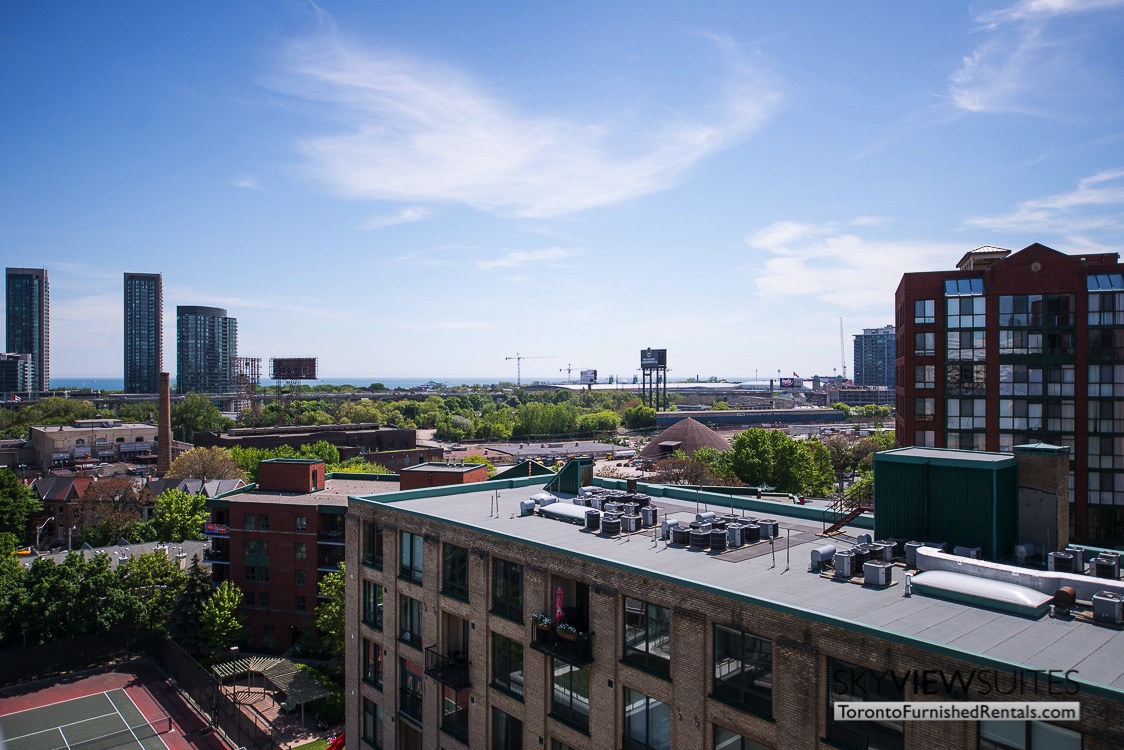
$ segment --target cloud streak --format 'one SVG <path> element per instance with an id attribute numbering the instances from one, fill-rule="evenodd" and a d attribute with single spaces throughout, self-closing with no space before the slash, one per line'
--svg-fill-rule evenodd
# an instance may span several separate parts
<path id="1" fill-rule="evenodd" d="M 509 252 L 498 258 L 477 261 L 476 265 L 480 270 L 488 271 L 503 268 L 512 268 L 546 264 L 555 265 L 560 261 L 581 255 L 581 251 L 559 248 L 546 248 L 537 250 L 526 251 L 518 250 Z"/>
<path id="2" fill-rule="evenodd" d="M 663 114 L 644 133 L 622 132 L 605 124 L 523 112 L 459 70 L 390 51 L 370 49 L 350 41 L 332 28 L 287 47 L 285 70 L 274 83 L 276 89 L 324 107 L 326 118 L 340 125 L 338 133 L 309 136 L 298 143 L 307 175 L 341 196 L 359 199 L 461 203 L 498 215 L 542 218 L 564 215 L 624 201 L 673 186 L 688 168 L 710 155 L 745 140 L 775 112 L 782 98 L 779 88 L 770 77 L 741 58 L 734 44 L 721 37 L 709 38 L 726 61 L 727 78 L 721 96 L 699 117 Z"/>
<path id="3" fill-rule="evenodd" d="M 1102 231 L 1119 231 L 1122 225 L 1121 210 L 1124 206 L 1124 167 L 1102 171 L 1080 180 L 1075 190 L 1019 202 L 1012 211 L 1002 214 L 969 218 L 963 223 L 970 228 L 982 228 L 994 231 L 1048 234 L 1065 238 L 1076 244 L 1084 245 L 1088 242 L 1081 235 Z"/>

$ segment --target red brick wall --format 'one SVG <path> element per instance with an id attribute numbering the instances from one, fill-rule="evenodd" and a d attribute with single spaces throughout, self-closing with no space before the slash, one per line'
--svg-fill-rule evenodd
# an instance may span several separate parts
<path id="1" fill-rule="evenodd" d="M 265 461 L 259 464 L 258 477 L 258 488 L 262 490 L 306 493 L 325 488 L 325 462 L 310 463 L 298 463 Z"/>
<path id="2" fill-rule="evenodd" d="M 485 481 L 487 477 L 487 467 L 482 464 L 463 472 L 455 472 L 423 469 L 410 471 L 403 471 L 400 475 L 400 488 L 404 490 L 440 486 L 465 484 Z"/>

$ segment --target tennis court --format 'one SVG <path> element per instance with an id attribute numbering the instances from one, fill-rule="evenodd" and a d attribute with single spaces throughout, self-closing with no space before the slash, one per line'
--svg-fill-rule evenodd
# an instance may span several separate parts
<path id="1" fill-rule="evenodd" d="M 171 720 L 166 715 L 154 721 L 148 720 L 124 690 L 120 688 L 113 690 L 14 713 L 0 717 L 0 728 L 8 750 L 113 750 L 119 748 L 127 750 L 168 750 L 161 736 L 171 730 Z"/>

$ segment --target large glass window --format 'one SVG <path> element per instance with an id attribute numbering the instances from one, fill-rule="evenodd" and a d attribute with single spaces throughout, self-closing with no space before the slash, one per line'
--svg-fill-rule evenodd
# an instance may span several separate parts
<path id="1" fill-rule="evenodd" d="M 492 750 L 523 750 L 523 722 L 509 715 L 497 708 L 492 709 Z"/>
<path id="2" fill-rule="evenodd" d="M 401 712 L 419 722 L 422 720 L 422 704 L 424 672 L 420 665 L 405 658 L 400 658 L 400 708 Z"/>
<path id="3" fill-rule="evenodd" d="M 467 601 L 469 593 L 468 586 L 468 550 L 461 547 L 444 543 L 442 553 L 442 591 L 446 594 Z"/>
<path id="4" fill-rule="evenodd" d="M 834 704 L 860 702 L 902 702 L 904 698 L 903 690 L 891 680 L 879 678 L 875 671 L 830 658 L 828 662 L 829 698 L 827 709 L 827 737 L 847 747 L 883 750 L 902 750 L 904 746 L 904 726 L 902 721 L 834 721 Z"/>
<path id="5" fill-rule="evenodd" d="M 946 297 L 980 295 L 984 293 L 983 278 L 959 278 L 945 280 L 945 293 Z"/>
<path id="6" fill-rule="evenodd" d="M 1043 422 L 1043 404 L 1035 403 L 1022 400 L 999 399 L 999 430 L 1024 432 L 1028 430 L 1038 430 L 1042 428 Z"/>
<path id="7" fill-rule="evenodd" d="M 986 428 L 986 400 L 981 398 L 977 399 L 966 399 L 947 399 L 946 404 L 946 425 L 948 430 L 982 430 Z"/>
<path id="8" fill-rule="evenodd" d="M 935 420 L 935 408 L 936 402 L 935 398 L 914 398 L 914 420 L 920 422 L 930 422 Z"/>
<path id="9" fill-rule="evenodd" d="M 458 690 L 446 685 L 442 685 L 442 711 L 441 726 L 442 730 L 463 741 L 468 742 L 468 716 L 470 691 L 466 689 Z"/>
<path id="10" fill-rule="evenodd" d="M 1082 736 L 1079 732 L 1043 722 L 1026 721 L 982 720 L 978 722 L 979 734 L 979 750 L 1082 750 Z"/>
<path id="11" fill-rule="evenodd" d="M 935 388 L 936 382 L 936 365 L 916 365 L 915 370 L 914 387 L 918 389 L 930 389 Z"/>
<path id="12" fill-rule="evenodd" d="M 363 521 L 362 545 L 363 563 L 381 569 L 383 564 L 383 536 L 381 526 L 373 522 Z"/>
<path id="13" fill-rule="evenodd" d="M 670 750 L 670 710 L 667 704 L 626 687 L 623 692 L 624 700 L 624 725 L 623 746 L 624 750 Z"/>
<path id="14" fill-rule="evenodd" d="M 422 584 L 424 539 L 422 535 L 405 532 L 400 532 L 400 555 L 401 559 L 400 570 L 400 575 Z"/>
<path id="15" fill-rule="evenodd" d="M 512 562 L 496 558 L 493 562 L 493 612 L 509 618 L 521 621 L 523 616 L 522 566 Z"/>
<path id="16" fill-rule="evenodd" d="M 422 606 L 420 601 L 404 595 L 400 595 L 399 624 L 399 639 L 418 648 L 422 648 Z"/>
<path id="17" fill-rule="evenodd" d="M 380 750 L 383 746 L 383 729 L 384 717 L 382 707 L 366 698 L 362 698 L 362 725 L 361 732 L 363 741 L 376 750 Z"/>
<path id="18" fill-rule="evenodd" d="M 999 354 L 1041 354 L 1043 347 L 1043 334 L 1039 332 L 1026 330 L 1014 330 L 1000 329 L 999 334 Z"/>
<path id="19" fill-rule="evenodd" d="M 986 365 L 980 364 L 953 364 L 946 366 L 946 393 L 950 395 L 977 396 L 986 396 Z"/>
<path id="20" fill-rule="evenodd" d="M 986 302 L 984 297 L 975 296 L 967 297 L 951 297 L 946 300 L 947 316 L 947 325 L 948 329 L 965 328 L 986 328 Z"/>
<path id="21" fill-rule="evenodd" d="M 551 659 L 553 685 L 551 713 L 556 717 L 586 732 L 589 728 L 589 689 L 590 673 L 588 668 L 578 667 L 559 659 Z"/>
<path id="22" fill-rule="evenodd" d="M 1000 364 L 999 369 L 999 395 L 1004 396 L 1041 396 L 1043 392 L 1043 368 L 1025 365 Z"/>
<path id="23" fill-rule="evenodd" d="M 383 606 L 384 590 L 382 585 L 364 579 L 362 589 L 363 603 L 362 616 L 363 622 L 367 625 L 381 630 L 383 625 Z"/>
<path id="24" fill-rule="evenodd" d="M 716 725 L 714 727 L 714 750 L 769 750 L 768 747 L 750 739 L 723 728 Z"/>
<path id="25" fill-rule="evenodd" d="M 382 688 L 383 678 L 383 651 L 380 644 L 364 637 L 362 641 L 361 662 L 361 674 L 364 681 L 380 689 Z"/>
<path id="26" fill-rule="evenodd" d="M 929 300 L 915 300 L 914 322 L 920 324 L 935 323 L 935 300 Z"/>
<path id="27" fill-rule="evenodd" d="M 624 659 L 647 669 L 667 675 L 670 671 L 670 609 L 627 597 L 624 601 Z"/>
<path id="28" fill-rule="evenodd" d="M 772 700 L 772 645 L 771 641 L 740 631 L 716 625 L 714 629 L 714 695 L 766 714 L 771 714 Z"/>
<path id="29" fill-rule="evenodd" d="M 984 331 L 961 330 L 962 331 L 949 331 L 946 338 L 947 344 L 946 358 L 950 361 L 986 361 L 986 339 Z"/>
<path id="30" fill-rule="evenodd" d="M 930 356 L 935 355 L 935 346 L 936 334 L 931 332 L 929 333 L 915 333 L 914 338 L 915 338 L 914 351 L 916 356 Z"/>
<path id="31" fill-rule="evenodd" d="M 524 694 L 523 665 L 523 647 L 521 643 L 494 632 L 492 638 L 492 685 L 506 692 L 521 698 Z"/>

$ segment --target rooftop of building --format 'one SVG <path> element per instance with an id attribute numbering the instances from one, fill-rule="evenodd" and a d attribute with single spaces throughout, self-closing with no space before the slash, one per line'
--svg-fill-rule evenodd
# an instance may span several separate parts
<path id="1" fill-rule="evenodd" d="M 158 429 L 157 425 L 149 423 L 123 422 L 116 419 L 98 419 L 76 420 L 72 425 L 48 425 L 32 426 L 28 429 L 46 432 L 87 432 L 91 430 L 106 429 L 149 429 L 154 431 Z"/>
<path id="2" fill-rule="evenodd" d="M 213 500 L 235 503 L 274 504 L 283 505 L 306 505 L 347 507 L 349 497 L 360 495 L 366 496 L 399 491 L 399 480 L 397 475 L 357 475 L 335 474 L 326 479 L 324 489 L 308 493 L 259 490 L 252 484 L 248 490 L 238 491 L 217 497 Z"/>
<path id="3" fill-rule="evenodd" d="M 95 548 L 86 545 L 73 549 L 88 559 L 97 554 L 107 554 L 113 568 L 135 556 L 156 551 L 165 552 L 171 559 L 184 561 L 189 564 L 194 556 L 198 555 L 202 564 L 205 550 L 209 548 L 211 542 L 199 540 L 188 540 L 180 543 L 152 542 L 131 544 L 123 543 L 105 547 Z M 62 549 L 54 552 L 26 556 L 19 558 L 23 564 L 29 565 L 38 557 L 49 558 L 60 565 L 71 551 Z"/>
<path id="4" fill-rule="evenodd" d="M 428 462 L 401 469 L 401 473 L 411 473 L 418 472 L 460 474 L 465 474 L 485 467 L 485 465 L 480 463 L 448 462 L 439 463 L 437 462 Z"/>
<path id="5" fill-rule="evenodd" d="M 775 544 L 759 543 L 719 553 L 692 550 L 655 540 L 653 529 L 609 539 L 578 525 L 536 515 L 520 516 L 520 503 L 543 491 L 542 479 L 411 491 L 372 497 L 355 497 L 353 502 L 380 504 L 393 511 L 469 529 L 506 541 L 520 543 L 594 563 L 619 568 L 748 603 L 820 621 L 854 632 L 1003 669 L 1075 670 L 1074 679 L 1088 689 L 1119 699 L 1124 696 L 1124 633 L 1119 628 L 1103 627 L 1072 619 L 1045 617 L 1038 619 L 914 593 L 906 597 L 901 566 L 892 571 L 897 585 L 875 588 L 834 580 L 808 572 L 811 552 L 827 544 L 843 544 L 823 537 L 822 509 L 641 484 L 638 490 L 649 494 L 661 517 L 694 521 L 697 510 L 778 520 L 780 532 Z M 868 529 L 848 525 L 842 534 L 852 540 Z"/>

